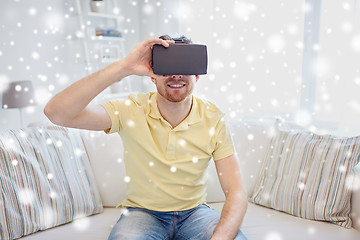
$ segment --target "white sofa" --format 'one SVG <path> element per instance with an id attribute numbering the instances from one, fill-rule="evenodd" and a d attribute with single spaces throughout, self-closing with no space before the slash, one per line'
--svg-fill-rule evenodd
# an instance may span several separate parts
<path id="1" fill-rule="evenodd" d="M 121 140 L 117 134 L 107 135 L 102 132 L 81 131 L 82 136 L 91 164 L 103 203 L 104 209 L 102 213 L 79 219 L 69 223 L 23 237 L 27 240 L 37 239 L 70 240 L 74 239 L 98 240 L 107 238 L 113 226 L 121 214 L 121 209 L 113 208 L 125 197 L 125 170 L 122 161 L 123 150 Z M 249 240 L 322 239 L 360 239 L 360 191 L 352 192 L 352 215 L 354 227 L 349 230 L 331 223 L 307 220 L 274 210 L 250 203 L 244 220 L 242 224 L 242 230 Z M 269 131 L 272 127 L 273 123 L 250 122 L 239 121 L 229 123 L 232 133 L 242 172 L 242 177 L 250 197 L 254 189 L 256 179 L 260 171 L 261 161 L 264 156 L 270 141 Z M 208 194 L 208 201 L 212 207 L 221 211 L 224 200 L 224 195 L 218 182 L 214 164 L 211 163 L 209 169 Z"/>

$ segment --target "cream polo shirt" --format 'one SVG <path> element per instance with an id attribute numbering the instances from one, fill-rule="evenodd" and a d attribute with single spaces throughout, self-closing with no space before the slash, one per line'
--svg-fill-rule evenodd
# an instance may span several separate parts
<path id="1" fill-rule="evenodd" d="M 122 138 L 124 149 L 124 160 L 127 177 L 127 192 L 126 199 L 117 207 L 138 207 L 156 211 L 180 211 L 190 209 L 206 202 L 206 170 L 212 156 L 215 161 L 229 156 L 234 153 L 232 141 L 221 112 L 210 102 L 193 97 L 193 103 L 189 115 L 179 125 L 174 128 L 161 116 L 157 106 L 157 92 L 144 94 L 132 95 L 127 99 L 109 101 L 102 104 L 110 116 L 112 123 L 112 127 L 104 132 L 109 133 L 118 133 Z"/>

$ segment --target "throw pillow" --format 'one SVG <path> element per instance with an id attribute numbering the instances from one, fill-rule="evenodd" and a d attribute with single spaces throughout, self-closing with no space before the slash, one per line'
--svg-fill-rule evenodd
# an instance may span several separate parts
<path id="1" fill-rule="evenodd" d="M 360 204 L 355 204 L 360 202 L 360 164 L 359 164 L 354 167 L 351 175 L 347 184 L 351 188 L 352 192 L 351 197 L 351 211 L 350 215 L 353 222 L 353 228 L 358 229 L 356 230 L 360 231 Z"/>
<path id="2" fill-rule="evenodd" d="M 55 126 L 28 128 L 4 131 L 0 132 L 0 224 L 0 239 L 14 239 L 72 221 L 77 218 L 101 212 L 102 204 L 82 141 L 77 131 Z"/>
<path id="3" fill-rule="evenodd" d="M 360 150 L 360 137 L 345 138 L 328 135 L 319 135 L 300 130 L 290 131 L 277 130 L 273 138 L 264 161 L 261 172 L 257 181 L 254 192 L 250 200 L 258 204 L 275 209 L 300 217 L 313 220 L 328 221 L 347 228 L 351 228 L 350 207 L 351 192 L 347 184 L 347 180 L 354 166 L 359 162 Z"/>

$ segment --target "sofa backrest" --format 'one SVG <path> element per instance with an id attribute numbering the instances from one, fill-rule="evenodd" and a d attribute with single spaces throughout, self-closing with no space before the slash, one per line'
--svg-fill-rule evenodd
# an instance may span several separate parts
<path id="1" fill-rule="evenodd" d="M 122 158 L 123 156 L 123 147 L 121 139 L 117 134 L 106 135 L 104 132 L 83 131 L 82 134 L 86 148 L 88 153 L 103 202 L 104 206 L 116 206 L 125 198 L 126 186 L 124 179 L 125 175 L 125 169 Z M 240 167 L 244 185 L 246 189 L 248 196 L 252 196 L 257 178 L 260 172 L 262 163 L 270 143 L 271 137 L 275 130 L 275 121 L 230 121 L 229 125 Z M 223 202 L 225 198 L 218 180 L 214 162 L 210 161 L 208 172 L 207 197 L 207 202 Z M 359 187 L 354 190 L 352 196 L 352 218 L 356 229 L 360 230 L 360 183 Z M 355 176 L 360 180 L 360 166 L 358 165 L 354 172 Z M 288 128 L 298 128 L 300 127 L 289 123 Z"/>
<path id="2" fill-rule="evenodd" d="M 126 188 L 124 177 L 126 176 L 123 161 L 123 145 L 119 134 L 112 134 L 108 135 L 103 132 L 93 131 L 81 131 L 81 133 L 97 182 L 104 206 L 116 206 L 125 198 Z M 240 162 L 241 171 L 245 187 L 249 196 L 252 194 L 256 178 L 260 170 L 261 165 L 261 161 L 266 151 L 267 146 L 270 142 L 271 134 L 273 130 L 273 122 L 262 123 L 258 122 L 249 122 L 235 121 L 229 123 L 229 127 L 232 134 L 236 153 Z M 208 172 L 207 197 L 207 202 L 220 202 L 226 200 L 220 185 L 218 179 L 214 162 L 210 161 Z"/>
<path id="3" fill-rule="evenodd" d="M 266 150 L 270 142 L 272 133 L 274 132 L 274 122 L 258 122 L 232 121 L 228 123 L 229 130 L 230 129 L 236 154 L 239 161 L 240 169 L 243 181 L 243 183 L 249 197 L 252 195 L 256 181 L 256 179 L 261 169 L 262 160 L 266 154 Z M 211 160 L 208 171 L 209 177 L 208 176 L 207 198 L 208 202 L 215 202 L 224 201 L 225 197 L 220 186 L 218 179 L 214 162 Z"/>
<path id="4" fill-rule="evenodd" d="M 81 131 L 81 135 L 92 166 L 104 207 L 114 207 L 121 203 L 121 202 L 126 196 L 126 184 L 124 180 L 126 175 L 125 168 L 123 161 L 123 150 L 124 152 L 122 141 L 118 134 L 110 134 L 108 135 L 101 131 Z M 220 183 L 219 183 L 214 163 L 211 160 L 207 174 L 208 176 L 207 190 L 208 189 L 207 195 L 208 202 L 217 202 L 224 201 L 225 197 L 221 189 Z"/>
<path id="5" fill-rule="evenodd" d="M 236 153 L 239 160 L 240 167 L 244 184 L 248 194 L 248 196 L 251 196 L 254 190 L 255 185 L 257 177 L 259 174 L 261 169 L 262 163 L 270 143 L 272 135 L 274 134 L 274 121 L 259 122 L 261 121 L 254 122 L 232 121 L 229 125 L 233 140 Z"/>
<path id="6" fill-rule="evenodd" d="M 123 163 L 123 145 L 120 136 L 117 134 L 106 134 L 102 131 L 88 131 L 82 130 L 81 135 L 92 166 L 102 200 L 105 207 L 114 207 L 121 203 L 121 201 L 126 197 L 126 184 L 124 180 L 126 175 L 125 166 Z"/>

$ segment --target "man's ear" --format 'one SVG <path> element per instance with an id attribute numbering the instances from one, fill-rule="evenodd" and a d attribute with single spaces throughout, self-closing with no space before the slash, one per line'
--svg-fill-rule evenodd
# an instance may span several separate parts
<path id="1" fill-rule="evenodd" d="M 201 76 L 197 75 L 195 77 L 197 83 L 198 81 L 200 77 Z"/>

